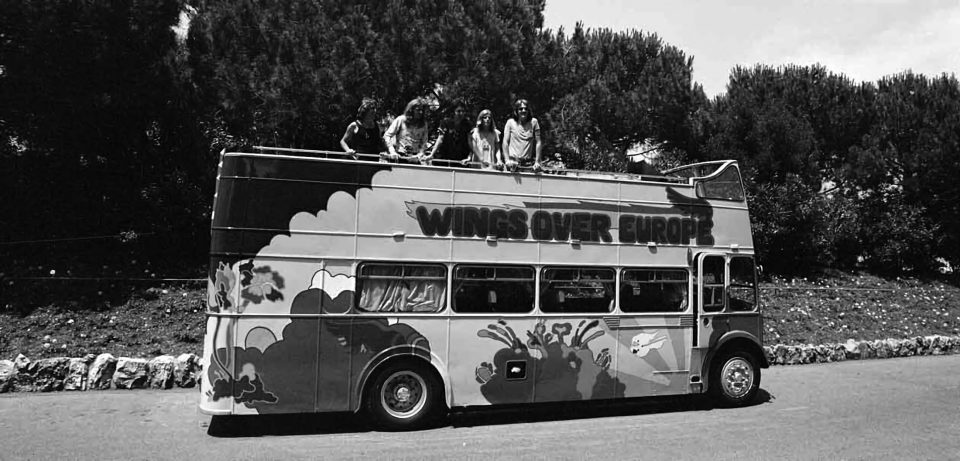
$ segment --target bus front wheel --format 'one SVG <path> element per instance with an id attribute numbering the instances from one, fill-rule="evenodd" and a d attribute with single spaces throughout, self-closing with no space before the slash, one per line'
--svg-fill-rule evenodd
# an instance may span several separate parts
<path id="1" fill-rule="evenodd" d="M 710 391 L 714 398 L 721 404 L 725 406 L 742 406 L 751 403 L 758 393 L 761 375 L 760 368 L 756 359 L 750 352 L 739 350 L 731 350 L 721 354 L 715 359 L 710 378 Z"/>
<path id="2" fill-rule="evenodd" d="M 395 363 L 387 366 L 377 374 L 375 379 L 370 387 L 366 398 L 367 408 L 374 421 L 379 427 L 389 430 L 406 430 L 420 428 L 437 419 L 441 414 L 444 405 L 442 401 L 442 389 L 434 375 L 423 365 L 415 363 Z"/>

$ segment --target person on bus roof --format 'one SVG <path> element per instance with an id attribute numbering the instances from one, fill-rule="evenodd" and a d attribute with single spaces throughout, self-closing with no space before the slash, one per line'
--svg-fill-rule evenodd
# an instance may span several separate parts
<path id="1" fill-rule="evenodd" d="M 470 154 L 469 137 L 474 124 L 467 117 L 467 109 L 464 102 L 456 102 L 452 107 L 451 117 L 445 118 L 441 123 L 438 130 L 439 133 L 430 155 L 424 160 L 446 160 L 440 164 L 446 166 L 455 162 L 464 162 Z"/>
<path id="2" fill-rule="evenodd" d="M 533 117 L 528 101 L 524 99 L 517 99 L 514 104 L 514 112 L 513 117 L 507 121 L 503 132 L 502 150 L 505 157 L 507 167 L 512 170 L 522 167 L 532 166 L 535 172 L 540 170 L 542 144 L 540 127 L 537 119 Z"/>
<path id="3" fill-rule="evenodd" d="M 340 145 L 344 151 L 354 159 L 358 159 L 358 154 L 371 155 L 380 155 L 385 149 L 380 128 L 377 123 L 378 113 L 377 103 L 372 99 L 365 98 L 357 110 L 356 117 L 347 127 L 343 136 L 340 141 Z"/>
<path id="4" fill-rule="evenodd" d="M 503 165 L 503 160 L 500 147 L 500 131 L 496 129 L 491 110 L 485 109 L 478 114 L 476 126 L 470 133 L 469 143 L 471 150 L 470 162 L 478 162 L 483 169 L 502 169 Z"/>
<path id="5" fill-rule="evenodd" d="M 419 163 L 426 157 L 425 152 L 427 145 L 429 131 L 425 116 L 426 104 L 421 98 L 415 98 L 408 103 L 403 113 L 392 122 L 384 134 L 383 138 L 387 148 L 387 153 L 381 156 L 382 161 L 402 161 L 410 163 Z"/>

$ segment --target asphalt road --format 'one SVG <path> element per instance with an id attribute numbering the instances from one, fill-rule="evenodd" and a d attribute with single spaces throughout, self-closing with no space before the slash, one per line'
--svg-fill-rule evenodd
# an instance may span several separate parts
<path id="1" fill-rule="evenodd" d="M 412 433 L 387 433 L 372 431 L 352 415 L 242 419 L 229 425 L 196 412 L 196 390 L 67 392 L 48 394 L 3 394 L 0 399 L 0 459 L 175 459 L 179 460 L 262 459 L 589 459 L 960 459 L 960 356 L 892 359 L 764 369 L 760 403 L 747 408 L 719 409 L 700 399 L 675 399 L 601 406 L 567 405 L 518 410 L 472 411 L 454 415 L 446 426 Z"/>

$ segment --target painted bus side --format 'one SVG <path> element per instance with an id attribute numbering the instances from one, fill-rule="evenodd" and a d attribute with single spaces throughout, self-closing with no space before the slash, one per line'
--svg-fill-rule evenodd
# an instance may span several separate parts
<path id="1" fill-rule="evenodd" d="M 714 312 L 701 311 L 705 282 L 703 262 L 724 267 L 719 289 L 730 290 L 731 266 L 748 260 L 752 269 L 753 246 L 747 209 L 735 162 L 701 165 L 711 175 L 694 179 L 663 178 L 654 182 L 607 174 L 565 176 L 492 172 L 479 170 L 257 154 L 222 155 L 213 215 L 208 320 L 204 357 L 206 374 L 199 408 L 210 414 L 284 413 L 359 410 L 368 387 L 381 368 L 401 360 L 421 361 L 442 385 L 444 401 L 448 407 L 530 402 L 618 398 L 700 392 L 708 387 L 710 360 L 725 342 L 751 350 L 762 367 L 761 330 L 754 284 L 753 308 L 735 312 L 725 306 Z M 547 271 L 585 269 L 611 275 L 608 282 L 589 282 L 611 300 L 605 312 L 545 312 Z M 624 276 L 652 271 L 685 273 L 685 307 L 675 312 L 624 313 Z M 498 306 L 496 293 L 465 295 L 473 279 L 456 277 L 471 271 L 495 273 L 497 268 L 529 277 L 518 283 L 532 292 L 515 312 L 462 312 L 468 304 Z M 358 289 L 362 283 L 390 288 L 405 284 L 429 292 L 410 306 L 428 311 L 399 312 L 387 302 L 377 313 L 361 310 L 374 291 Z M 362 275 L 410 266 L 410 282 L 401 275 Z"/>

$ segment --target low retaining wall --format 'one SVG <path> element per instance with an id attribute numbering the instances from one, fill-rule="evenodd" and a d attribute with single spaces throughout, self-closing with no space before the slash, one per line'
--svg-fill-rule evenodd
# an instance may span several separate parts
<path id="1" fill-rule="evenodd" d="M 175 386 L 183 388 L 195 387 L 201 378 L 201 367 L 199 358 L 194 354 L 183 354 L 177 357 L 165 355 L 149 359 L 119 357 L 104 353 L 97 356 L 91 354 L 81 358 L 54 357 L 32 361 L 21 354 L 14 360 L 0 360 L 0 393 L 15 391 L 34 391 L 45 392 L 67 390 L 135 389 L 140 388 L 169 389 Z"/>
<path id="2" fill-rule="evenodd" d="M 97 356 L 89 355 L 82 358 L 55 357 L 32 361 L 21 354 L 14 360 L 0 360 L 0 392 L 29 391 L 46 392 L 68 390 L 136 389 L 140 388 L 169 389 L 173 387 L 190 388 L 199 384 L 202 372 L 199 357 L 193 354 L 183 354 L 177 357 L 165 355 L 149 359 L 116 357 L 105 353 Z M 936 335 L 906 339 L 891 339 L 867 341 L 850 340 L 841 344 L 811 345 L 785 345 L 765 346 L 764 351 L 770 365 L 795 365 L 869 359 L 934 355 L 960 354 L 960 336 L 943 336 Z"/>
<path id="3" fill-rule="evenodd" d="M 934 335 L 904 339 L 890 339 L 867 341 L 849 340 L 845 343 L 820 345 L 785 345 L 765 346 L 764 350 L 770 365 L 793 365 L 815 363 L 824 363 L 851 360 L 937 355 L 960 354 L 960 336 L 947 336 Z"/>

